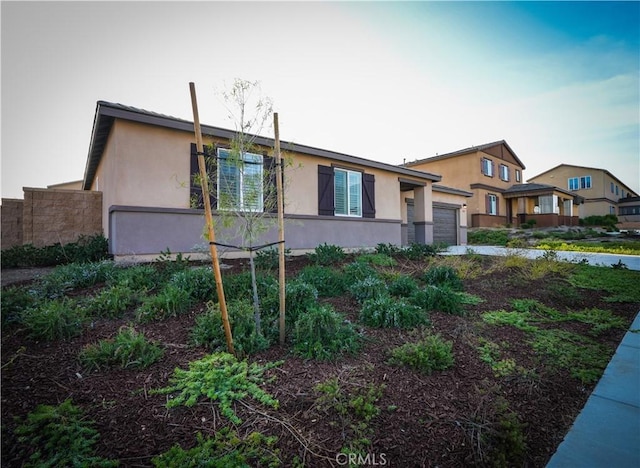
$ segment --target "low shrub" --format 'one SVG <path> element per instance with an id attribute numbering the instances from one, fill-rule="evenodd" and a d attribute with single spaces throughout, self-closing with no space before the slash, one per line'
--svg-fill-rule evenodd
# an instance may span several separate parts
<path id="1" fill-rule="evenodd" d="M 310 265 L 303 268 L 299 275 L 299 279 L 314 286 L 317 290 L 320 297 L 332 297 L 342 295 L 346 290 L 346 286 L 343 280 L 342 274 L 337 270 L 331 267 L 318 265 Z"/>
<path id="2" fill-rule="evenodd" d="M 316 305 L 318 296 L 318 290 L 312 285 L 299 280 L 288 281 L 286 285 L 286 313 L 288 323 L 295 323 L 299 316 Z"/>
<path id="3" fill-rule="evenodd" d="M 507 245 L 509 231 L 505 230 L 476 229 L 478 230 L 469 230 L 467 234 L 467 240 L 470 245 L 482 245 L 505 246 Z"/>
<path id="4" fill-rule="evenodd" d="M 447 287 L 438 287 L 429 285 L 415 293 L 410 299 L 411 303 L 427 311 L 432 311 L 434 310 L 449 313 L 455 315 L 464 315 L 465 311 L 463 305 L 463 298 L 456 292 Z"/>
<path id="5" fill-rule="evenodd" d="M 413 243 L 408 246 L 402 249 L 399 254 L 402 257 L 407 259 L 416 261 L 421 260 L 428 257 L 434 257 L 442 249 L 436 245 L 432 245 L 416 243 Z"/>
<path id="6" fill-rule="evenodd" d="M 132 368 L 144 369 L 158 360 L 163 354 L 163 349 L 156 344 L 148 341 L 142 333 L 138 333 L 133 327 L 122 327 L 114 338 L 101 340 L 97 343 L 88 345 L 83 348 L 79 355 L 79 359 L 84 366 L 91 370 L 98 370 L 109 367 Z"/>
<path id="7" fill-rule="evenodd" d="M 356 262 L 365 263 L 378 266 L 385 266 L 389 267 L 394 266 L 398 263 L 394 258 L 385 254 L 377 253 L 373 254 L 361 254 L 356 258 Z"/>
<path id="8" fill-rule="evenodd" d="M 391 257 L 395 257 L 401 254 L 402 248 L 396 245 L 389 243 L 378 243 L 375 249 L 376 253 L 385 255 Z"/>
<path id="9" fill-rule="evenodd" d="M 84 312 L 75 301 L 65 298 L 61 299 L 46 300 L 41 302 L 36 306 L 25 311 L 22 315 L 22 321 L 31 337 L 44 340 L 67 339 L 81 334 L 83 325 L 86 321 Z"/>
<path id="10" fill-rule="evenodd" d="M 118 466 L 118 461 L 105 459 L 95 455 L 95 445 L 99 437 L 98 433 L 92 426 L 94 422 L 86 420 L 81 410 L 72 404 L 72 400 L 68 399 L 56 406 L 46 405 L 38 405 L 15 430 L 18 440 L 24 447 L 20 452 L 23 457 L 28 457 L 26 466 L 51 467 L 82 467 L 86 466 L 97 467 L 113 467 Z"/>
<path id="11" fill-rule="evenodd" d="M 376 299 L 371 299 L 365 302 L 362 307 L 359 316 L 359 320 L 366 325 L 379 328 L 387 327 L 406 328 L 412 328 L 421 325 L 429 324 L 429 317 L 421 308 L 398 299 L 387 296 L 383 296 Z"/>
<path id="12" fill-rule="evenodd" d="M 90 315 L 109 318 L 118 318 L 122 317 L 125 311 L 136 304 L 137 297 L 133 290 L 125 286 L 116 285 L 103 290 L 89 301 L 85 306 Z"/>
<path id="13" fill-rule="evenodd" d="M 256 268 L 259 270 L 266 271 L 278 270 L 279 266 L 279 247 L 272 247 L 271 248 L 267 248 L 257 251 L 254 259 Z M 285 259 L 291 256 L 291 249 L 287 248 L 285 250 Z"/>
<path id="14" fill-rule="evenodd" d="M 35 293 L 38 297 L 51 299 L 61 297 L 71 290 L 85 288 L 106 282 L 114 276 L 118 267 L 111 261 L 105 261 L 94 263 L 76 263 L 58 266 L 50 273 L 40 279 L 33 289 Z"/>
<path id="15" fill-rule="evenodd" d="M 391 356 L 390 363 L 397 365 L 405 365 L 426 374 L 430 374 L 434 371 L 443 370 L 453 367 L 454 359 L 452 351 L 452 342 L 445 341 L 438 335 L 429 335 L 417 343 L 407 343 L 391 351 Z"/>
<path id="16" fill-rule="evenodd" d="M 256 333 L 253 304 L 248 300 L 232 300 L 227 303 L 227 308 L 230 324 L 233 331 L 234 349 L 241 356 L 254 354 L 269 347 L 268 339 Z M 219 303 L 207 302 L 207 313 L 198 316 L 191 334 L 191 342 L 197 346 L 204 346 L 213 351 L 225 351 L 227 347 Z M 269 328 L 273 328 L 272 324 L 264 324 L 263 328 L 268 336 Z"/>
<path id="17" fill-rule="evenodd" d="M 410 276 L 401 274 L 389 282 L 387 286 L 389 294 L 393 296 L 400 297 L 409 297 L 413 295 L 418 289 L 418 285 L 415 279 Z"/>
<path id="18" fill-rule="evenodd" d="M 173 284 L 168 284 L 155 295 L 146 297 L 136 311 L 136 320 L 140 322 L 145 323 L 157 320 L 163 320 L 167 318 L 177 316 L 187 311 L 192 303 L 189 292 L 182 289 Z"/>
<path id="19" fill-rule="evenodd" d="M 308 254 L 310 260 L 317 265 L 324 265 L 324 266 L 337 264 L 341 262 L 346 258 L 346 254 L 340 246 L 323 243 L 315 248 L 313 253 Z"/>
<path id="20" fill-rule="evenodd" d="M 108 249 L 108 240 L 102 235 L 95 235 L 93 236 L 80 236 L 76 242 L 70 243 L 63 245 L 58 243 L 40 248 L 37 248 L 30 244 L 22 245 L 3 250 L 0 259 L 1 268 L 32 267 L 40 267 L 61 265 L 71 263 L 81 263 L 98 262 L 109 258 Z"/>
<path id="21" fill-rule="evenodd" d="M 361 338 L 351 323 L 347 322 L 342 315 L 338 313 L 329 305 L 317 305 L 299 316 L 295 324 L 293 343 L 293 352 L 305 358 L 321 360 L 330 360 L 344 353 L 354 354 L 361 348 Z"/>
<path id="22" fill-rule="evenodd" d="M 168 409 L 183 405 L 188 407 L 193 406 L 202 398 L 207 398 L 218 403 L 221 413 L 234 424 L 238 424 L 242 422 L 232 408 L 235 401 L 249 397 L 264 405 L 277 409 L 279 404 L 275 398 L 260 387 L 264 383 L 273 381 L 274 377 L 269 379 L 265 378 L 265 372 L 280 365 L 283 361 L 263 365 L 241 361 L 229 353 L 213 353 L 198 360 L 190 362 L 188 370 L 176 368 L 168 386 L 163 388 L 150 390 L 152 394 L 172 394 L 166 405 Z"/>
<path id="23" fill-rule="evenodd" d="M 438 265 L 430 268 L 425 272 L 423 279 L 427 284 L 440 287 L 444 286 L 456 291 L 463 291 L 463 284 L 457 272 L 453 267 L 445 265 Z"/>
<path id="24" fill-rule="evenodd" d="M 358 282 L 370 277 L 378 277 L 379 275 L 376 269 L 369 264 L 356 261 L 345 265 L 342 270 L 342 280 L 346 288 L 348 288 L 357 282 Z"/>
<path id="25" fill-rule="evenodd" d="M 164 280 L 161 275 L 155 267 L 151 265 L 136 265 L 134 266 L 117 269 L 112 277 L 108 279 L 107 284 L 112 286 L 115 285 L 126 287 L 136 292 L 145 292 L 157 289 L 162 285 Z"/>
<path id="26" fill-rule="evenodd" d="M 179 271 L 174 274 L 168 282 L 187 292 L 190 298 L 195 301 L 217 300 L 217 292 L 214 274 L 210 267 L 203 267 L 199 268 L 191 268 Z"/>
<path id="27" fill-rule="evenodd" d="M 16 322 L 20 322 L 23 311 L 35 305 L 36 301 L 35 297 L 25 288 L 16 286 L 11 286 L 2 290 L 0 297 L 1 304 L 0 308 L 1 314 L 1 324 L 4 326 Z"/>
<path id="28" fill-rule="evenodd" d="M 375 299 L 388 295 L 386 284 L 382 279 L 375 277 L 368 277 L 353 284 L 349 289 L 350 294 L 359 302 L 363 303 L 368 300 Z"/>
<path id="29" fill-rule="evenodd" d="M 185 450 L 181 446 L 176 444 L 168 451 L 151 459 L 155 468 L 171 468 L 175 467 L 192 468 L 200 467 L 217 468 L 257 466 L 267 466 L 273 468 L 280 466 L 279 449 L 274 448 L 278 438 L 274 436 L 268 437 L 258 432 L 252 432 L 243 439 L 234 431 L 224 426 L 221 430 L 214 432 L 213 437 L 204 438 L 199 431 L 196 435 L 196 444 L 193 448 Z"/>

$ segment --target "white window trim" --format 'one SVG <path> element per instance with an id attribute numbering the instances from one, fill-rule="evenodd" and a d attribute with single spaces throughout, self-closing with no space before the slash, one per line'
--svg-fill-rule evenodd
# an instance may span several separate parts
<path id="1" fill-rule="evenodd" d="M 345 217 L 362 218 L 363 205 L 362 194 L 362 172 L 341 168 L 336 167 L 334 170 L 334 174 L 337 172 L 344 172 L 346 175 L 347 184 L 346 197 L 347 206 L 346 209 L 346 214 L 340 213 L 337 212 L 337 208 L 335 205 L 335 185 L 334 187 L 334 215 L 336 216 Z M 359 214 L 351 214 L 351 197 L 349 191 L 348 183 L 350 174 L 357 174 L 360 179 L 360 201 Z M 335 178 L 333 183 L 335 184 Z"/>
<path id="2" fill-rule="evenodd" d="M 218 162 L 216 194 L 217 200 L 217 209 L 220 211 L 228 211 L 253 212 L 260 213 L 264 211 L 264 186 L 261 187 L 260 195 L 257 208 L 246 207 L 244 199 L 244 171 L 239 171 L 240 183 L 240 199 L 238 205 L 240 206 L 232 207 L 220 207 L 221 193 L 221 169 L 220 171 L 221 152 L 231 153 L 231 150 L 227 148 L 218 148 Z M 247 156 L 255 157 L 256 161 L 250 161 L 252 165 L 260 165 L 260 178 L 262 182 L 264 176 L 263 167 L 263 156 L 259 154 L 245 152 L 243 155 L 243 161 L 247 162 Z"/>
<path id="3" fill-rule="evenodd" d="M 492 194 L 488 194 L 489 200 L 489 212 L 488 214 L 493 216 L 497 216 L 498 208 L 498 198 L 496 195 Z"/>
<path id="4" fill-rule="evenodd" d="M 500 164 L 499 167 L 500 175 L 500 179 L 507 182 L 510 180 L 510 173 L 509 166 L 508 166 L 504 164 Z"/>
<path id="5" fill-rule="evenodd" d="M 493 162 L 491 159 L 482 157 L 482 174 L 488 177 L 494 177 L 493 170 Z M 485 168 L 485 162 L 486 164 L 486 171 Z"/>

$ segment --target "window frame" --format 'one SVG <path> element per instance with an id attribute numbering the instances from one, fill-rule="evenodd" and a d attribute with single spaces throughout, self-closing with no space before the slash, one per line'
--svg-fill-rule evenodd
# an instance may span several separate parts
<path id="1" fill-rule="evenodd" d="M 487 193 L 488 201 L 488 213 L 486 214 L 493 216 L 497 216 L 498 214 L 498 199 L 497 195 L 489 193 L 488 195 Z"/>
<path id="2" fill-rule="evenodd" d="M 363 217 L 363 172 L 351 169 L 339 167 L 334 167 L 334 179 L 333 183 L 334 189 L 334 216 L 344 217 L 361 218 Z M 338 177 L 335 177 L 339 172 L 344 173 L 346 185 L 345 190 L 346 213 L 339 212 L 337 203 L 338 193 Z M 354 194 L 351 190 L 351 177 L 356 175 L 358 179 L 357 186 L 358 200 L 357 213 L 352 214 L 352 198 Z"/>
<path id="3" fill-rule="evenodd" d="M 222 178 L 225 163 L 222 162 L 228 159 L 220 154 L 224 152 L 231 156 L 231 148 L 217 147 L 217 153 L 216 197 L 216 209 L 220 211 L 228 211 L 251 212 L 260 213 L 264 212 L 264 156 L 256 153 L 244 152 L 242 155 L 242 163 L 235 167 L 228 164 L 226 165 L 237 171 L 239 178 L 239 204 L 232 206 L 221 206 L 221 201 L 225 195 L 222 194 L 224 180 Z M 245 200 L 246 192 L 245 187 L 246 185 L 245 178 L 252 177 L 260 181 L 259 188 L 259 193 L 257 197 L 257 206 L 253 207 L 247 205 Z M 247 166 L 250 167 L 256 166 L 258 170 L 256 174 L 247 174 L 245 170 Z"/>
<path id="4" fill-rule="evenodd" d="M 578 177 L 569 177 L 568 180 L 568 189 L 572 191 L 576 191 L 580 189 L 580 178 Z"/>
<path id="5" fill-rule="evenodd" d="M 501 180 L 507 182 L 509 182 L 510 178 L 510 167 L 504 164 L 500 164 L 499 167 L 499 175 Z"/>
<path id="6" fill-rule="evenodd" d="M 521 171 L 519 169 L 515 169 L 515 176 L 516 182 L 521 182 Z"/>
<path id="7" fill-rule="evenodd" d="M 481 160 L 481 170 L 482 174 L 488 177 L 494 177 L 494 161 L 488 158 L 484 157 Z"/>

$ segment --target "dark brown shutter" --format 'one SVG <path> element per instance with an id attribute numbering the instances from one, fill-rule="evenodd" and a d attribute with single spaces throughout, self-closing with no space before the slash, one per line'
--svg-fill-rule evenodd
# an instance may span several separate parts
<path id="1" fill-rule="evenodd" d="M 484 167 L 484 158 L 481 158 L 480 161 L 480 165 L 481 173 L 484 174 L 485 174 Z"/>
<path id="2" fill-rule="evenodd" d="M 195 203 L 190 205 L 200 209 L 204 208 L 204 203 L 201 184 L 194 184 L 195 176 L 199 175 L 199 168 L 197 150 L 195 143 L 191 143 L 190 162 L 190 197 Z M 217 181 L 216 168 L 216 147 L 212 148 L 205 146 L 205 165 L 212 185 L 209 187 L 211 204 L 212 209 L 217 209 L 217 189 L 216 185 Z"/>
<path id="3" fill-rule="evenodd" d="M 498 216 L 500 213 L 499 207 L 500 205 L 500 200 L 498 196 L 496 194 L 495 200 L 496 198 L 496 213 L 494 213 Z"/>
<path id="4" fill-rule="evenodd" d="M 489 194 L 485 195 L 485 212 L 488 214 L 490 214 L 491 210 L 491 202 Z"/>
<path id="5" fill-rule="evenodd" d="M 332 167 L 318 165 L 318 215 L 334 216 L 334 172 Z"/>
<path id="6" fill-rule="evenodd" d="M 362 197 L 363 201 L 363 218 L 375 218 L 375 178 L 373 174 L 369 174 L 365 173 L 363 176 L 363 183 L 362 187 L 363 191 Z"/>
<path id="7" fill-rule="evenodd" d="M 490 161 L 491 165 L 491 177 L 494 177 L 495 175 L 495 164 L 493 160 Z"/>
<path id="8" fill-rule="evenodd" d="M 263 153 L 264 186 L 263 187 L 263 204 L 266 212 L 277 213 L 278 209 L 277 204 L 277 170 L 275 162 L 275 158 L 269 156 Z"/>

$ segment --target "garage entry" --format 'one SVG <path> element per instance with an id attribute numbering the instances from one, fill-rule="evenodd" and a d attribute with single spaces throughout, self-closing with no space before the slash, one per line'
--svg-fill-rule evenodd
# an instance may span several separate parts
<path id="1" fill-rule="evenodd" d="M 457 234 L 458 229 L 457 222 L 457 209 L 453 208 L 438 207 L 434 205 L 433 210 L 433 235 L 434 243 L 445 243 L 449 245 L 457 245 L 458 241 Z"/>

